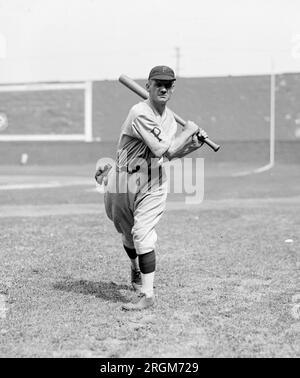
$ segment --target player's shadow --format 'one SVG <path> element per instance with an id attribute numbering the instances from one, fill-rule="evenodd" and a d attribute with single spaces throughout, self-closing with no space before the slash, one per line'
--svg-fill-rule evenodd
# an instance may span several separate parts
<path id="1" fill-rule="evenodd" d="M 69 292 L 74 292 L 79 294 L 95 296 L 97 298 L 101 298 L 102 300 L 116 302 L 122 302 L 126 303 L 130 301 L 119 291 L 122 290 L 132 290 L 128 285 L 119 285 L 113 282 L 96 282 L 84 280 L 70 281 L 72 280 L 66 280 L 64 281 L 60 281 L 53 285 L 54 289 Z"/>

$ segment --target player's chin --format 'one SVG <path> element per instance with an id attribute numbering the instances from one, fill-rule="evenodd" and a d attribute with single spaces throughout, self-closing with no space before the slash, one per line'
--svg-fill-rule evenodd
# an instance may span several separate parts
<path id="1" fill-rule="evenodd" d="M 169 96 L 159 96 L 158 98 L 158 102 L 161 103 L 165 103 L 169 100 Z"/>

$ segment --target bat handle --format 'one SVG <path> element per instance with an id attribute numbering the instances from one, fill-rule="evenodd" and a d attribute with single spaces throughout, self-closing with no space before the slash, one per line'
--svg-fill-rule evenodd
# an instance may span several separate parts
<path id="1" fill-rule="evenodd" d="M 204 140 L 202 137 L 198 138 L 210 147 L 216 152 L 220 149 L 220 145 L 217 144 L 208 138 L 204 138 Z"/>

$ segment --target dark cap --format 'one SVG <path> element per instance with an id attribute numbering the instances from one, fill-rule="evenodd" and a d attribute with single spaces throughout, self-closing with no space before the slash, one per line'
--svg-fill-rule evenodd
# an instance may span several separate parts
<path id="1" fill-rule="evenodd" d="M 169 67 L 167 66 L 156 66 L 152 68 L 149 74 L 148 80 L 152 79 L 163 80 L 176 80 L 174 71 Z"/>

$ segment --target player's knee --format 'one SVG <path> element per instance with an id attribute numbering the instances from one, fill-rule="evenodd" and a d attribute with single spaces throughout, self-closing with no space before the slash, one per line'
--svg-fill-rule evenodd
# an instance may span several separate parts
<path id="1" fill-rule="evenodd" d="M 143 274 L 151 273 L 155 271 L 156 263 L 156 259 L 155 252 L 153 249 L 152 251 L 144 254 L 139 255 L 139 263 L 140 269 Z"/>
<path id="2" fill-rule="evenodd" d="M 144 228 L 137 228 L 135 225 L 132 230 L 132 237 L 134 244 L 134 246 L 136 250 L 138 255 L 155 249 L 155 245 L 157 240 L 157 235 L 154 229 L 153 229 L 149 231 L 148 229 Z"/>

